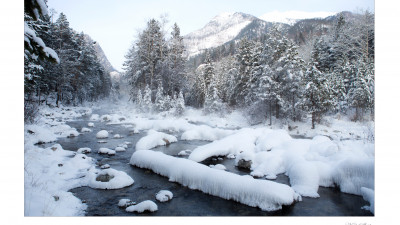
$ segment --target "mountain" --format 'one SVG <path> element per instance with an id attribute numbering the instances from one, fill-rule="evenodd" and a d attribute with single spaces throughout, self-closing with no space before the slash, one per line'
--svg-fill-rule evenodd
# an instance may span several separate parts
<path id="1" fill-rule="evenodd" d="M 272 22 L 277 22 L 284 23 L 289 25 L 293 25 L 299 21 L 302 20 L 306 19 L 325 18 L 337 14 L 334 12 L 314 12 L 294 11 L 287 11 L 285 12 L 274 11 L 261 15 L 259 18 L 265 21 Z"/>
<path id="2" fill-rule="evenodd" d="M 117 72 L 117 71 L 111 64 L 106 56 L 99 43 L 93 40 L 89 35 L 85 34 L 85 38 L 90 42 L 94 42 L 94 48 L 96 52 L 96 55 L 100 61 L 101 65 L 103 65 L 103 66 L 107 73 L 113 72 Z"/>
<path id="3" fill-rule="evenodd" d="M 245 13 L 235 12 L 237 13 L 223 13 L 215 17 L 201 29 L 188 34 L 189 35 L 184 36 L 184 43 L 186 47 L 187 55 L 189 57 L 195 56 L 205 50 L 205 49 L 217 47 L 230 41 L 239 39 L 245 36 L 252 37 L 258 36 L 267 31 L 274 23 L 263 21 L 256 17 Z"/>

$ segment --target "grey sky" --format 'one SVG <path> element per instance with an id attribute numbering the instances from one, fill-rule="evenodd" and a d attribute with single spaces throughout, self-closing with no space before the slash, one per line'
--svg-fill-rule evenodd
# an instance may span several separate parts
<path id="1" fill-rule="evenodd" d="M 64 12 L 68 19 L 72 28 L 79 32 L 82 31 L 88 34 L 95 40 L 99 42 L 110 62 L 117 70 L 121 71 L 124 56 L 128 49 L 135 39 L 138 31 L 144 28 L 148 19 L 153 18 L 159 18 L 161 14 L 168 14 L 168 18 L 171 23 L 166 27 L 169 28 L 175 21 L 181 29 L 181 34 L 184 35 L 201 28 L 211 19 L 222 12 L 244 12 L 255 16 L 259 16 L 272 11 L 301 11 L 312 12 L 325 11 L 329 12 L 352 11 L 359 9 L 374 11 L 374 0 L 332 0 L 328 1 L 316 0 L 303 0 L 299 1 L 293 0 L 139 0 L 58 0 L 48 0 L 49 9 L 54 8 L 58 13 Z"/>

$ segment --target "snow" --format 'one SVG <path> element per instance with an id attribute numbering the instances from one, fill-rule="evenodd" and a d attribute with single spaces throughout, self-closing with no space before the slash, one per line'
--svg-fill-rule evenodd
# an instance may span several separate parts
<path id="1" fill-rule="evenodd" d="M 103 130 L 100 131 L 96 134 L 96 138 L 101 139 L 109 138 L 108 137 L 109 133 L 107 132 L 109 131 Z"/>
<path id="2" fill-rule="evenodd" d="M 82 133 L 87 132 L 92 132 L 92 130 L 88 128 L 84 127 L 81 129 L 81 131 Z"/>
<path id="3" fill-rule="evenodd" d="M 289 11 L 281 12 L 276 10 L 271 12 L 266 13 L 259 17 L 261 19 L 265 21 L 272 22 L 276 22 L 285 23 L 291 25 L 295 24 L 298 20 L 304 19 L 317 18 L 325 18 L 329 16 L 335 15 L 337 12 L 315 12 L 295 11 Z"/>
<path id="4" fill-rule="evenodd" d="M 220 170 L 226 170 L 226 167 L 224 165 L 220 164 L 215 164 L 217 165 L 211 165 L 208 167 Z"/>
<path id="5" fill-rule="evenodd" d="M 117 152 L 108 148 L 99 148 L 98 153 L 101 154 L 115 155 L 116 153 Z"/>
<path id="6" fill-rule="evenodd" d="M 258 180 L 246 177 L 220 170 L 213 169 L 188 159 L 178 158 L 166 155 L 160 152 L 148 151 L 137 151 L 131 156 L 130 164 L 143 168 L 151 169 L 156 173 L 169 178 L 170 182 L 177 182 L 192 189 L 197 190 L 226 199 L 230 199 L 253 207 L 258 207 L 263 210 L 272 211 L 281 209 L 282 205 L 290 205 L 296 200 L 300 199 L 299 195 L 295 193 L 293 189 L 286 185 L 264 180 Z"/>
<path id="7" fill-rule="evenodd" d="M 77 151 L 77 153 L 82 154 L 86 154 L 91 152 L 91 149 L 87 147 L 83 147 L 85 148 L 79 148 Z"/>
<path id="8" fill-rule="evenodd" d="M 121 151 L 125 151 L 127 150 L 123 147 L 117 146 L 114 150 L 117 152 Z"/>
<path id="9" fill-rule="evenodd" d="M 171 200 L 173 197 L 173 195 L 171 191 L 167 190 L 163 190 L 159 191 L 156 195 L 156 199 L 161 202 L 165 202 Z"/>
<path id="10" fill-rule="evenodd" d="M 147 134 L 147 136 L 141 138 L 136 144 L 136 150 L 146 150 L 151 149 L 158 146 L 167 145 L 167 141 L 169 145 L 169 143 L 175 142 L 178 140 L 175 136 L 167 134 L 162 132 L 158 132 L 154 130 L 149 130 Z"/>
<path id="11" fill-rule="evenodd" d="M 38 45 L 42 48 L 47 57 L 50 57 L 56 60 L 57 63 L 60 63 L 60 60 L 56 52 L 52 49 L 46 46 L 42 39 L 36 35 L 36 32 L 30 28 L 26 22 L 24 22 L 24 39 L 30 46 L 31 44 L 29 38 L 29 37 Z"/>
<path id="12" fill-rule="evenodd" d="M 136 205 L 133 205 L 126 208 L 126 211 L 129 212 L 136 212 L 141 213 L 145 211 L 147 211 L 154 212 L 158 210 L 158 206 L 152 201 L 150 200 L 146 200 L 142 202 L 141 202 Z"/>
<path id="13" fill-rule="evenodd" d="M 364 200 L 369 202 L 370 204 L 370 206 L 364 206 L 363 208 L 370 211 L 370 212 L 374 214 L 374 208 L 375 210 L 374 204 L 375 200 L 374 199 L 374 190 L 368 188 L 362 187 L 361 188 L 361 193 L 363 197 Z"/>
<path id="14" fill-rule="evenodd" d="M 118 206 L 121 207 L 126 207 L 130 206 L 134 204 L 134 202 L 133 202 L 129 199 L 120 199 L 118 203 Z"/>
<path id="15" fill-rule="evenodd" d="M 90 172 L 87 179 L 88 179 L 88 186 L 92 188 L 99 189 L 117 189 L 129 186 L 133 184 L 134 180 L 128 175 L 124 172 L 109 168 L 110 169 L 105 169 L 100 171 L 96 170 Z M 96 178 L 100 175 L 107 175 L 111 177 L 112 177 L 108 182 L 104 182 L 96 180 Z"/>
<path id="16" fill-rule="evenodd" d="M 238 154 L 242 151 L 252 151 L 255 147 L 255 142 L 257 138 L 261 133 L 265 132 L 265 129 L 261 128 L 257 129 L 244 128 L 224 138 L 202 146 L 200 146 L 193 150 L 193 152 L 189 155 L 189 159 L 194 160 L 192 161 L 200 162 L 212 156 L 226 155 L 231 154 Z"/>
<path id="17" fill-rule="evenodd" d="M 97 114 L 92 114 L 90 118 L 91 121 L 98 121 L 100 118 L 101 117 Z"/>
<path id="18" fill-rule="evenodd" d="M 184 37 L 184 42 L 189 57 L 195 55 L 199 53 L 205 49 L 219 46 L 231 40 L 237 36 L 239 32 L 254 20 L 254 18 L 245 15 L 241 13 L 223 13 L 213 18 L 208 24 L 207 24 L 202 28 L 189 34 Z"/>
<path id="19" fill-rule="evenodd" d="M 192 151 L 190 150 L 183 150 L 179 152 L 178 155 L 179 156 L 185 156 L 189 155 Z"/>
<path id="20" fill-rule="evenodd" d="M 102 169 L 106 169 L 110 168 L 110 165 L 109 164 L 105 164 L 100 167 Z"/>
<path id="21" fill-rule="evenodd" d="M 192 129 L 185 131 L 181 136 L 181 140 L 198 140 L 213 141 L 221 139 L 225 137 L 234 133 L 236 131 L 232 130 L 229 130 L 216 128 L 212 128 L 209 126 L 203 125 L 199 125 L 201 126 L 197 126 Z"/>

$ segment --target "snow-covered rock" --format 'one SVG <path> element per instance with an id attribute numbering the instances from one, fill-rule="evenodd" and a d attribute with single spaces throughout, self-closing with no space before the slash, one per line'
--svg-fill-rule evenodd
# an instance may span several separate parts
<path id="1" fill-rule="evenodd" d="M 208 167 L 220 170 L 226 170 L 226 167 L 224 165 L 220 164 L 215 164 L 217 165 L 211 165 Z"/>
<path id="2" fill-rule="evenodd" d="M 92 132 L 92 130 L 88 128 L 84 127 L 81 129 L 81 131 L 82 133 L 87 132 Z"/>
<path id="3" fill-rule="evenodd" d="M 141 138 L 136 144 L 136 150 L 148 150 L 158 146 L 166 145 L 170 143 L 175 142 L 178 140 L 175 136 L 167 134 L 162 132 L 158 132 L 154 130 L 149 130 L 147 136 Z"/>
<path id="4" fill-rule="evenodd" d="M 88 176 L 88 186 L 92 188 L 101 189 L 117 189 L 132 185 L 134 181 L 131 177 L 124 172 L 109 168 L 110 169 L 105 169 L 100 171 L 96 170 L 97 171 L 92 171 Z"/>
<path id="5" fill-rule="evenodd" d="M 94 127 L 94 123 L 90 122 L 88 123 L 88 127 Z"/>
<path id="6" fill-rule="evenodd" d="M 100 131 L 96 134 L 96 138 L 101 139 L 109 138 L 108 137 L 109 133 L 107 132 L 109 131 L 103 130 Z"/>
<path id="7" fill-rule="evenodd" d="M 98 114 L 92 114 L 90 118 L 91 121 L 98 121 L 100 117 Z"/>
<path id="8" fill-rule="evenodd" d="M 123 137 L 119 134 L 116 134 L 112 137 L 115 139 L 119 139 Z"/>
<path id="9" fill-rule="evenodd" d="M 114 150 L 112 150 L 108 148 L 99 148 L 98 153 L 101 154 L 115 155 L 116 153 L 116 151 Z"/>
<path id="10" fill-rule="evenodd" d="M 158 207 L 153 201 L 149 200 L 144 200 L 146 201 L 141 202 L 136 205 L 133 205 L 126 208 L 126 211 L 129 212 L 135 212 L 142 213 L 146 211 L 154 212 L 158 210 Z"/>
<path id="11" fill-rule="evenodd" d="M 126 149 L 122 147 L 117 146 L 114 150 L 117 152 L 124 151 L 126 151 Z"/>
<path id="12" fill-rule="evenodd" d="M 292 188 L 286 185 L 264 180 L 259 180 L 253 179 L 250 175 L 250 179 L 239 175 L 220 170 L 213 169 L 188 159 L 178 158 L 166 155 L 160 152 L 148 151 L 136 151 L 132 156 L 130 160 L 130 164 L 143 168 L 150 169 L 159 174 L 168 177 L 170 182 L 177 182 L 192 189 L 199 190 L 205 193 L 226 199 L 230 199 L 250 206 L 257 207 L 263 210 L 272 211 L 281 209 L 282 205 L 290 205 L 296 200 L 302 199 Z"/>
<path id="13" fill-rule="evenodd" d="M 127 207 L 135 204 L 137 204 L 129 199 L 120 199 L 118 203 L 118 206 L 121 207 Z"/>
<path id="14" fill-rule="evenodd" d="M 159 191 L 156 195 L 156 199 L 161 202 L 165 202 L 171 200 L 173 197 L 173 195 L 171 191 L 166 190 L 163 190 Z"/>
<path id="15" fill-rule="evenodd" d="M 79 148 L 77 151 L 77 153 L 82 154 L 86 154 L 91 152 L 91 149 L 87 147 L 83 147 L 85 148 Z"/>
<path id="16" fill-rule="evenodd" d="M 183 150 L 179 152 L 178 155 L 179 156 L 186 156 L 190 154 L 191 152 L 191 150 Z"/>
<path id="17" fill-rule="evenodd" d="M 100 167 L 102 169 L 106 169 L 110 168 L 110 165 L 109 164 L 105 164 Z"/>
<path id="18" fill-rule="evenodd" d="M 374 190 L 368 188 L 362 187 L 361 188 L 361 193 L 363 197 L 364 200 L 369 202 L 371 204 L 368 206 L 364 206 L 363 208 L 370 211 L 370 212 L 374 214 L 374 196 Z"/>

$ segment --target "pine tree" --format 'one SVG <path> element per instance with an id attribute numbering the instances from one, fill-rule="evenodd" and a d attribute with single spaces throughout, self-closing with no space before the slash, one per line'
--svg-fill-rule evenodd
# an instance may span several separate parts
<path id="1" fill-rule="evenodd" d="M 144 94 L 142 104 L 142 108 L 144 112 L 151 112 L 153 108 L 153 104 L 151 98 L 151 92 L 152 92 L 148 85 L 146 85 L 144 92 Z"/>
<path id="2" fill-rule="evenodd" d="M 175 110 L 175 114 L 178 115 L 182 115 L 185 109 L 185 102 L 182 92 L 180 91 L 177 98 L 175 100 L 175 107 L 174 105 Z"/>
<path id="3" fill-rule="evenodd" d="M 330 109 L 333 103 L 332 102 L 329 84 L 325 76 L 319 71 L 315 64 L 310 64 L 304 78 L 304 85 L 305 89 L 303 95 L 303 100 L 302 104 L 304 108 L 307 112 L 311 114 L 312 118 L 312 125 L 311 129 L 315 129 L 315 124 L 320 122 L 321 115 L 326 112 Z"/>

